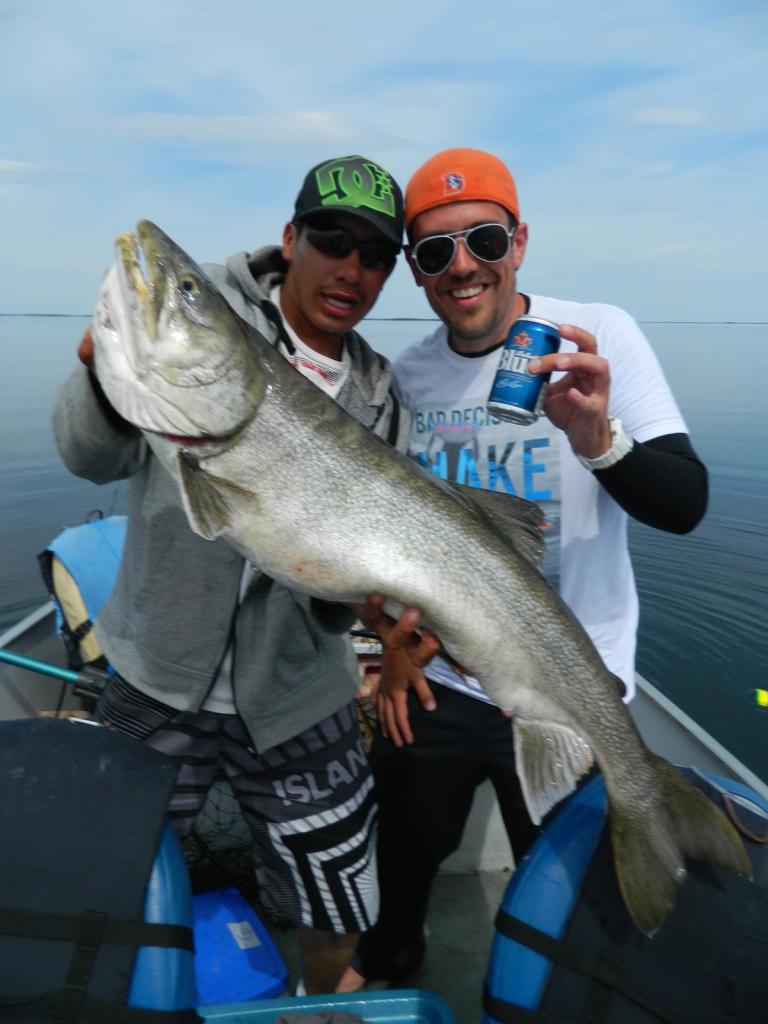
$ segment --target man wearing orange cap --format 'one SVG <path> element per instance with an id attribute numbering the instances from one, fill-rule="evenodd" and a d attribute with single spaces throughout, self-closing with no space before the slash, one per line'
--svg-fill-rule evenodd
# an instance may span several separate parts
<path id="1" fill-rule="evenodd" d="M 451 481 L 537 500 L 547 515 L 545 574 L 585 626 L 609 668 L 624 681 L 627 701 L 633 696 L 638 603 L 626 537 L 628 516 L 660 529 L 684 534 L 695 527 L 706 511 L 708 473 L 691 446 L 683 420 L 653 352 L 635 321 L 618 307 L 558 300 L 517 291 L 517 275 L 526 253 L 528 226 L 521 221 L 517 190 L 507 167 L 494 155 L 471 149 L 450 149 L 431 158 L 411 177 L 406 194 L 407 255 L 415 279 L 443 324 L 434 333 L 405 351 L 394 364 L 397 381 L 413 416 L 410 451 L 427 469 Z M 355 967 L 344 980 L 350 989 L 366 978 L 399 979 L 414 971 L 424 953 L 423 933 L 430 887 L 440 862 L 458 846 L 478 783 L 491 778 L 515 857 L 520 859 L 535 836 L 516 777 L 513 737 L 509 722 L 476 682 L 436 656 L 421 673 L 401 650 L 387 650 L 379 703 L 383 737 L 377 737 L 374 752 L 380 807 L 379 871 L 382 909 L 377 926 L 363 937 Z M 531 373 L 554 371 L 541 418 L 526 426 L 496 419 L 486 406 L 505 337 L 517 317 L 527 314 L 559 325 L 561 352 L 531 361 Z"/>

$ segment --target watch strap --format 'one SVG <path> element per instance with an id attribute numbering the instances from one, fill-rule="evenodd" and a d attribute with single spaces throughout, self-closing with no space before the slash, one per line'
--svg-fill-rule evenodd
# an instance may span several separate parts
<path id="1" fill-rule="evenodd" d="M 620 461 L 632 450 L 634 443 L 633 439 L 629 437 L 620 419 L 616 417 L 610 417 L 609 422 L 611 437 L 611 445 L 605 453 L 595 458 L 589 458 L 580 455 L 576 456 L 580 463 L 591 471 L 606 469 Z"/>

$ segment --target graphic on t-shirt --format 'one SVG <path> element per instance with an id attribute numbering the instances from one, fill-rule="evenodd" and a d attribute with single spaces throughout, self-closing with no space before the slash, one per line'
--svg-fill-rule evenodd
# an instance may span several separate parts
<path id="1" fill-rule="evenodd" d="M 310 379 L 319 377 L 330 387 L 336 386 L 346 375 L 347 368 L 342 363 L 338 367 L 332 367 L 328 364 L 322 364 L 316 359 L 309 359 L 299 354 L 288 354 L 286 357 L 289 363 Z"/>
<path id="2" fill-rule="evenodd" d="M 426 469 L 447 481 L 521 497 L 539 504 L 545 514 L 546 551 L 542 571 L 552 586 L 557 587 L 559 572 L 560 506 L 561 498 L 559 433 L 545 417 L 525 426 L 497 419 L 488 410 L 483 399 L 464 401 L 458 404 L 438 403 L 419 405 L 414 408 L 410 453 Z"/>
<path id="3" fill-rule="evenodd" d="M 558 590 L 560 570 L 560 525 L 561 511 L 560 444 L 559 433 L 545 416 L 529 426 L 498 419 L 488 411 L 484 397 L 452 403 L 424 403 L 411 406 L 413 420 L 409 452 L 424 468 L 447 481 L 524 498 L 536 502 L 544 514 L 545 550 L 541 570 L 550 585 Z M 477 680 L 467 675 L 460 675 L 439 655 L 424 669 L 428 678 L 487 702 L 491 702 Z"/>

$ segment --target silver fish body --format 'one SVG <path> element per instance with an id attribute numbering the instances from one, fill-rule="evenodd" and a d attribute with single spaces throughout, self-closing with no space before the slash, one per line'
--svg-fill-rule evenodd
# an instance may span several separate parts
<path id="1" fill-rule="evenodd" d="M 615 862 L 624 899 L 639 928 L 652 934 L 668 915 L 688 857 L 710 860 L 748 876 L 752 869 L 737 833 L 716 807 L 673 768 L 646 749 L 621 699 L 618 682 L 605 666 L 584 629 L 535 567 L 541 544 L 537 508 L 505 496 L 448 487 L 375 437 L 297 372 L 257 332 L 242 322 L 187 255 L 155 226 L 143 220 L 137 229 L 148 280 L 141 277 L 139 255 L 131 235 L 118 239 L 118 268 L 94 325 L 99 375 L 112 347 L 134 353 L 103 386 L 117 410 L 146 431 L 150 444 L 177 479 L 192 530 L 210 538 L 222 536 L 267 574 L 289 586 L 330 601 L 361 602 L 372 593 L 384 594 L 391 613 L 412 605 L 423 609 L 424 623 L 438 635 L 447 653 L 476 677 L 496 704 L 514 717 L 518 771 L 531 815 L 537 822 L 597 760 L 605 778 Z"/>

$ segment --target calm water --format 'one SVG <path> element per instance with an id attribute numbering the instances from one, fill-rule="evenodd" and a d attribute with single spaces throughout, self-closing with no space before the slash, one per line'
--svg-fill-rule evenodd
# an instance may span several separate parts
<path id="1" fill-rule="evenodd" d="M 691 536 L 677 537 L 632 524 L 631 542 L 642 608 L 638 669 L 761 776 L 768 781 L 768 712 L 755 706 L 755 687 L 768 687 L 768 561 L 768 410 L 763 387 L 768 375 L 768 325 L 706 324 L 645 324 L 645 328 L 684 412 L 695 447 L 710 469 L 711 497 L 707 518 Z M 87 318 L 0 317 L 0 631 L 37 606 L 46 595 L 36 567 L 36 555 L 62 526 L 79 523 L 91 509 L 100 508 L 106 513 L 122 510 L 125 484 L 96 487 L 73 477 L 60 465 L 48 425 L 54 390 L 73 364 L 75 347 Z M 434 327 L 430 323 L 371 320 L 364 332 L 375 348 L 390 356 Z"/>

